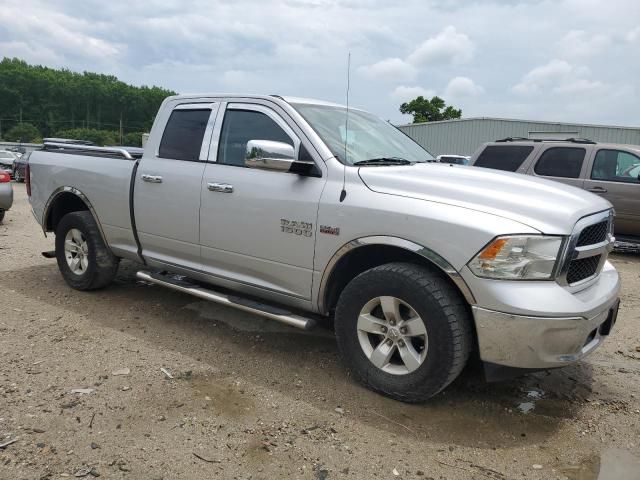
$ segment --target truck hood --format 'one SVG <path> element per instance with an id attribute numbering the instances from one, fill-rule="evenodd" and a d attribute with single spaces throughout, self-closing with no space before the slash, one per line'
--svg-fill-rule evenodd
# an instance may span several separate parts
<path id="1" fill-rule="evenodd" d="M 580 189 L 552 181 L 524 175 L 476 167 L 427 163 L 404 166 L 360 167 L 359 176 L 369 189 L 378 193 L 408 197 L 438 203 L 452 205 L 492 214 L 519 222 L 546 234 L 569 234 L 578 220 L 585 216 L 611 208 L 611 204 L 600 197 Z"/>

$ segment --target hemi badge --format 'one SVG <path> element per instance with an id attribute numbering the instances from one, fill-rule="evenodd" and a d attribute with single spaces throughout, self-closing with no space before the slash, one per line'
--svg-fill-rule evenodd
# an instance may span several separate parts
<path id="1" fill-rule="evenodd" d="M 321 225 L 320 228 L 320 233 L 334 235 L 338 236 L 340 233 L 340 229 L 339 227 L 335 227 L 323 225 Z"/>

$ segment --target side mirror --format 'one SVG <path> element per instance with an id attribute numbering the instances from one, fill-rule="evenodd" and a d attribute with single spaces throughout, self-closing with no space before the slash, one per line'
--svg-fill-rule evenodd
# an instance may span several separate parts
<path id="1" fill-rule="evenodd" d="M 245 166 L 249 168 L 263 169 L 263 170 L 287 172 L 303 175 L 310 174 L 315 168 L 315 163 L 312 161 L 302 161 L 296 160 L 294 147 L 286 143 L 282 142 L 266 140 L 251 140 L 247 142 L 245 157 Z"/>

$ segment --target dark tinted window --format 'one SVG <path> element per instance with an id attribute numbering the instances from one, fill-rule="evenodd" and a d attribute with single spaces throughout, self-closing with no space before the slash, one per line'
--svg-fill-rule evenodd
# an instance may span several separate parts
<path id="1" fill-rule="evenodd" d="M 640 158 L 628 152 L 616 150 L 599 150 L 596 155 L 591 174 L 591 178 L 595 180 L 613 181 L 631 183 L 640 183 Z"/>
<path id="2" fill-rule="evenodd" d="M 199 160 L 199 156 L 206 127 L 211 111 L 210 109 L 192 110 L 188 110 L 175 110 L 172 112 L 163 134 L 159 149 L 159 156 L 163 158 L 195 161 Z"/>
<path id="3" fill-rule="evenodd" d="M 246 146 L 250 140 L 268 140 L 282 142 L 294 146 L 293 142 L 281 127 L 265 114 L 259 112 L 246 110 L 227 110 L 225 116 L 221 133 L 218 155 L 218 163 L 240 166 L 244 166 Z"/>
<path id="4" fill-rule="evenodd" d="M 522 165 L 524 161 L 534 148 L 532 146 L 514 145 L 497 146 L 487 146 L 477 159 L 474 165 L 476 166 L 501 170 L 514 172 Z"/>
<path id="5" fill-rule="evenodd" d="M 568 178 L 579 178 L 586 150 L 582 148 L 577 148 L 557 147 L 548 149 L 541 155 L 534 169 L 536 174 L 544 176 L 548 176 Z"/>

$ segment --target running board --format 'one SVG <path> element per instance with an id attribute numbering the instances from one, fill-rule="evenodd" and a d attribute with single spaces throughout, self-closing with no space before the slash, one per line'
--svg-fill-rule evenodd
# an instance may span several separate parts
<path id="1" fill-rule="evenodd" d="M 145 271 L 138 271 L 135 276 L 140 280 L 159 285 L 206 300 L 235 308 L 264 317 L 298 328 L 305 330 L 309 330 L 315 326 L 315 320 L 297 315 L 283 309 L 245 298 L 221 293 L 210 289 L 201 287 L 191 282 L 185 278 L 177 278 L 161 273 L 153 273 Z"/>

